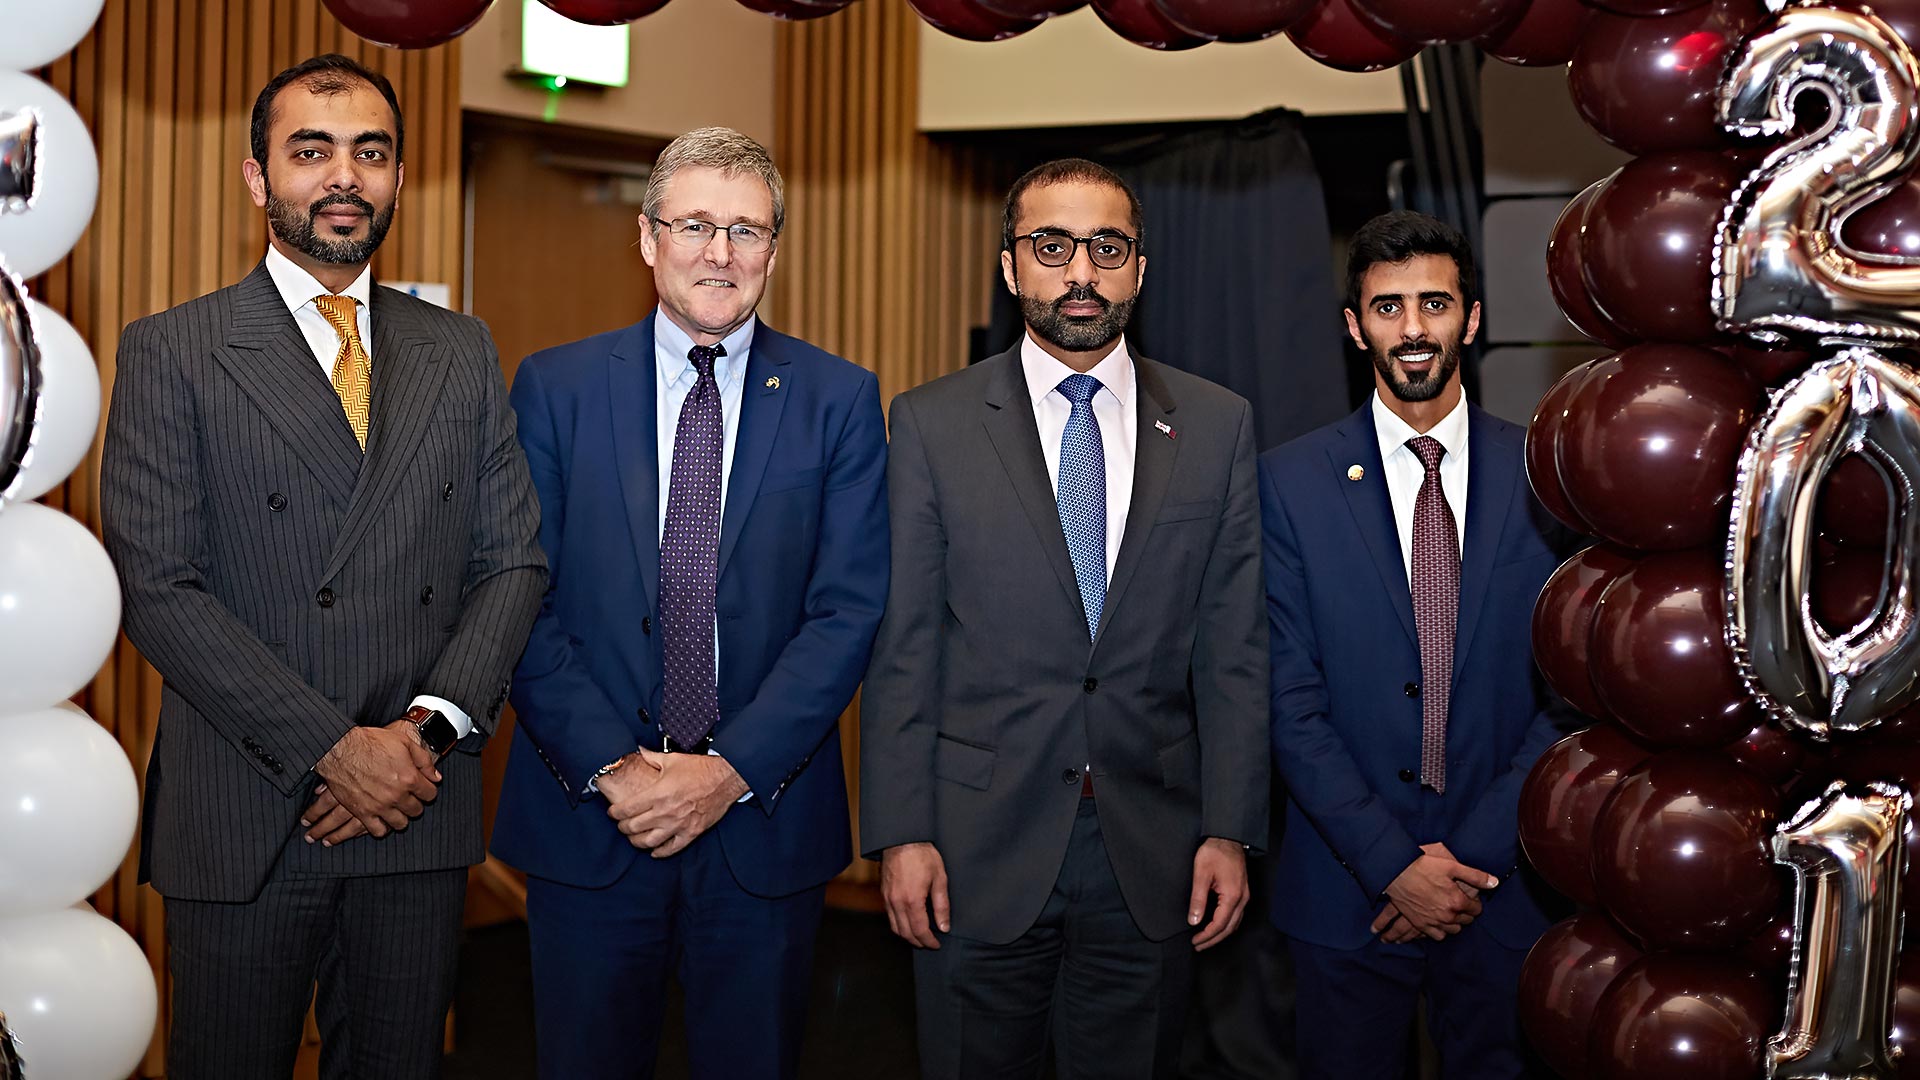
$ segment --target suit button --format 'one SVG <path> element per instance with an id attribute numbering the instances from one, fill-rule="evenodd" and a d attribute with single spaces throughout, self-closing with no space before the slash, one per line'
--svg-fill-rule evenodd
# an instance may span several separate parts
<path id="1" fill-rule="evenodd" d="M 644 708 L 637 709 L 639 718 L 644 725 L 651 726 L 653 721 L 648 711 Z"/>
<path id="2" fill-rule="evenodd" d="M 330 588 L 322 588 L 316 595 L 316 601 L 321 608 L 331 608 L 335 602 L 335 596 L 333 592 Z"/>
<path id="3" fill-rule="evenodd" d="M 1416 779 L 1416 775 L 1413 770 L 1404 768 L 1398 771 L 1398 779 L 1403 782 L 1412 783 Z"/>
<path id="4" fill-rule="evenodd" d="M 267 501 L 267 506 L 270 511 L 275 512 L 283 511 L 287 505 L 287 501 L 284 495 L 278 492 L 274 492 L 269 495 Z"/>
<path id="5" fill-rule="evenodd" d="M 1081 782 L 1081 775 L 1078 770 L 1069 768 L 1062 773 L 1062 782 L 1068 785 L 1073 785 Z"/>
<path id="6" fill-rule="evenodd" d="M 450 501 L 453 495 L 454 489 L 453 483 L 447 482 L 443 488 L 442 495 L 443 501 Z"/>
<path id="7" fill-rule="evenodd" d="M 651 632 L 650 617 L 643 616 L 641 624 L 643 635 L 650 635 Z"/>
<path id="8" fill-rule="evenodd" d="M 1095 693 L 1098 687 L 1098 682 L 1097 678 L 1089 677 L 1083 681 L 1083 689 L 1085 693 L 1090 694 Z"/>
<path id="9" fill-rule="evenodd" d="M 1420 685 L 1414 682 L 1406 682 L 1403 687 L 1403 693 L 1410 698 L 1419 698 L 1421 691 Z"/>
<path id="10" fill-rule="evenodd" d="M 427 585 L 423 589 L 420 595 L 420 603 L 423 605 L 430 605 L 433 599 L 434 591 L 432 585 Z"/>

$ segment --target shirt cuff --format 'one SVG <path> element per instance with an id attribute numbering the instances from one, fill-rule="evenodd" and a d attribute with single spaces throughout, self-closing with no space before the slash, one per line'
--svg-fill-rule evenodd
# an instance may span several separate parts
<path id="1" fill-rule="evenodd" d="M 463 739 L 472 733 L 474 729 L 470 716 L 463 710 L 447 699 L 430 695 L 418 695 L 412 701 L 411 706 L 423 706 L 431 710 L 437 711 L 446 716 L 452 725 L 458 738 Z"/>

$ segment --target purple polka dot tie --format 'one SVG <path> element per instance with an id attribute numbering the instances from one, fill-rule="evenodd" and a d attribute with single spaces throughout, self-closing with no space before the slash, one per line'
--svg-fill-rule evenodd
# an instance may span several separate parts
<path id="1" fill-rule="evenodd" d="M 1445 791 L 1446 775 L 1445 741 L 1449 710 L 1460 579 L 1459 541 L 1455 520 L 1441 484 L 1440 463 L 1447 449 L 1431 436 L 1419 436 L 1406 442 L 1424 465 L 1425 476 L 1416 499 L 1411 550 L 1411 587 L 1422 671 L 1422 782 L 1437 793 Z"/>
<path id="2" fill-rule="evenodd" d="M 699 376 L 681 409 L 673 445 L 668 502 L 661 548 L 660 607 L 665 653 L 663 730 L 680 744 L 691 745 L 706 735 L 718 719 L 715 655 L 717 564 L 720 537 L 723 424 L 720 393 L 714 373 L 716 359 L 725 355 L 724 347 L 695 345 L 687 356 Z"/>

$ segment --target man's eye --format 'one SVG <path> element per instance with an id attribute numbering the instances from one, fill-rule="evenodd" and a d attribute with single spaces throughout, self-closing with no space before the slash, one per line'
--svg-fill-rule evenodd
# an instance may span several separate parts
<path id="1" fill-rule="evenodd" d="M 1056 254 L 1064 250 L 1064 245 L 1057 241 L 1044 241 L 1041 245 L 1041 250 L 1049 254 Z"/>
<path id="2" fill-rule="evenodd" d="M 1379 314 L 1389 316 L 1396 314 L 1399 309 L 1399 305 L 1395 304 L 1381 304 L 1377 310 Z"/>
<path id="3" fill-rule="evenodd" d="M 703 236 L 708 233 L 709 227 L 706 222 L 695 220 L 688 220 L 683 223 L 682 231 L 689 235 Z"/>

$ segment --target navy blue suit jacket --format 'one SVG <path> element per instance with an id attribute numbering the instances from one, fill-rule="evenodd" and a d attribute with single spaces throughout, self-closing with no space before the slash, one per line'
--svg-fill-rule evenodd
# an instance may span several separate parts
<path id="1" fill-rule="evenodd" d="M 1486 898 L 1481 920 L 1496 939 L 1511 947 L 1526 948 L 1548 924 L 1553 897 L 1530 871 L 1522 871 L 1515 824 L 1519 789 L 1539 753 L 1579 723 L 1547 690 L 1532 661 L 1530 625 L 1535 599 L 1573 539 L 1534 499 L 1523 466 L 1524 430 L 1469 405 L 1468 492 L 1447 746 L 1447 791 L 1437 795 L 1416 782 L 1422 753 L 1421 668 L 1410 591 L 1369 404 L 1341 421 L 1267 452 L 1259 461 L 1272 663 L 1271 714 L 1276 763 L 1289 789 L 1288 817 L 1278 860 L 1273 919 L 1283 932 L 1311 943 L 1344 950 L 1365 944 L 1389 883 L 1420 855 L 1419 844 L 1443 842 L 1462 863 L 1506 879 Z"/>
<path id="2" fill-rule="evenodd" d="M 750 785 L 754 798 L 729 810 L 714 829 L 737 883 L 753 895 L 782 896 L 823 883 L 851 861 L 849 820 L 837 722 L 864 672 L 888 588 L 889 545 L 885 485 L 885 431 L 874 374 L 761 324 L 751 346 L 722 522 L 717 590 L 720 714 L 713 745 Z M 532 874 L 578 887 L 607 886 L 642 856 L 617 830 L 601 797 L 580 795 L 594 771 L 643 744 L 658 747 L 664 658 L 659 616 L 658 484 L 653 316 L 630 327 L 536 353 L 520 366 L 510 395 L 542 508 L 540 537 L 552 569 L 550 585 L 510 691 L 518 720 L 493 840 L 496 855 Z"/>

